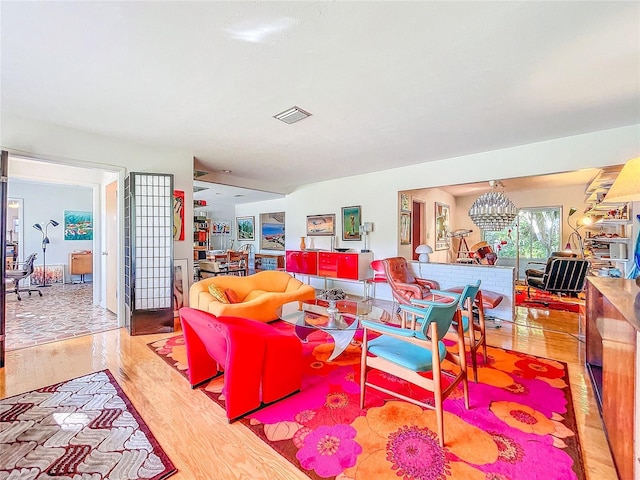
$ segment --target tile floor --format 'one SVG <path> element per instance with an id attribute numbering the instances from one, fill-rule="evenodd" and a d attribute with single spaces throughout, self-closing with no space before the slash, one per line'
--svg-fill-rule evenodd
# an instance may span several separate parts
<path id="1" fill-rule="evenodd" d="M 30 296 L 25 292 L 21 294 L 22 300 L 18 301 L 15 294 L 7 293 L 5 327 L 7 351 L 14 350 L 41 344 L 118 328 L 116 315 L 104 308 L 92 304 L 92 283 L 68 284 L 55 285 L 42 289 L 43 297 L 34 292 Z"/>

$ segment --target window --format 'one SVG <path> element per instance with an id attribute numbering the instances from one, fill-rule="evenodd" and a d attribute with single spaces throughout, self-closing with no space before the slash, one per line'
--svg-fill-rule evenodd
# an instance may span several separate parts
<path id="1" fill-rule="evenodd" d="M 515 222 L 511 228 L 498 232 L 484 232 L 484 240 L 488 242 L 498 254 L 498 264 L 505 266 L 515 266 L 517 257 L 519 259 L 518 272 L 518 277 L 523 278 L 527 263 L 531 261 L 546 261 L 553 251 L 560 251 L 561 234 L 560 230 L 561 224 L 561 207 L 538 207 L 534 208 L 523 208 L 519 210 L 517 222 L 520 231 L 517 231 Z"/>

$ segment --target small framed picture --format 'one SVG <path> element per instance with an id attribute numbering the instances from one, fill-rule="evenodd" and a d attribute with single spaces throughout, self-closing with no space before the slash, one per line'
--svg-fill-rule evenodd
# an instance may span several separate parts
<path id="1" fill-rule="evenodd" d="M 445 204 L 436 202 L 435 205 L 435 246 L 436 246 L 435 250 L 446 250 L 450 248 L 449 229 L 449 206 Z"/>
<path id="2" fill-rule="evenodd" d="M 237 240 L 242 241 L 246 241 L 255 240 L 255 216 L 247 216 L 245 217 L 236 217 L 236 236 Z"/>
<path id="3" fill-rule="evenodd" d="M 410 198 L 408 194 L 406 194 L 402 193 L 400 197 L 400 210 L 403 212 L 409 212 L 411 211 L 410 204 Z"/>
<path id="4" fill-rule="evenodd" d="M 411 245 L 411 217 L 410 213 L 400 213 L 400 241 L 401 245 Z"/>
<path id="5" fill-rule="evenodd" d="M 342 240 L 347 241 L 352 241 L 361 240 L 360 226 L 361 222 L 361 206 L 351 206 L 349 207 L 342 207 Z"/>
<path id="6" fill-rule="evenodd" d="M 327 214 L 323 215 L 311 215 L 307 216 L 306 232 L 307 236 L 331 236 L 335 235 L 335 214 Z"/>

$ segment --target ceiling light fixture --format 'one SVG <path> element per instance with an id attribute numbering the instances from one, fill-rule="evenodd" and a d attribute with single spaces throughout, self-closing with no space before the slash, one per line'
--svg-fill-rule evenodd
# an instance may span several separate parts
<path id="1" fill-rule="evenodd" d="M 506 197 L 504 193 L 496 191 L 496 187 L 504 185 L 499 181 L 493 180 L 488 182 L 493 190 L 482 195 L 474 202 L 469 211 L 469 215 L 474 223 L 483 231 L 500 231 L 505 229 L 510 226 L 517 215 L 518 210 L 511 200 Z"/>
<path id="2" fill-rule="evenodd" d="M 307 118 L 312 115 L 312 114 L 296 106 L 294 106 L 280 113 L 273 116 L 275 118 L 284 122 L 284 123 L 291 124 Z"/>
<path id="3" fill-rule="evenodd" d="M 228 169 L 224 169 L 222 170 L 221 171 L 221 172 L 227 174 L 232 173 L 232 171 Z"/>

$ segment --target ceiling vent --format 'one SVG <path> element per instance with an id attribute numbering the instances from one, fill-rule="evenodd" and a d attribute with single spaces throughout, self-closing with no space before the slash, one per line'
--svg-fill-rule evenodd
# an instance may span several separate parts
<path id="1" fill-rule="evenodd" d="M 193 174 L 193 178 L 195 179 L 199 178 L 208 174 L 209 172 L 204 171 L 200 170 L 194 170 Z"/>
<path id="2" fill-rule="evenodd" d="M 284 122 L 284 123 L 291 124 L 297 122 L 306 118 L 312 115 L 312 114 L 296 106 L 282 112 L 278 114 L 273 117 Z"/>

